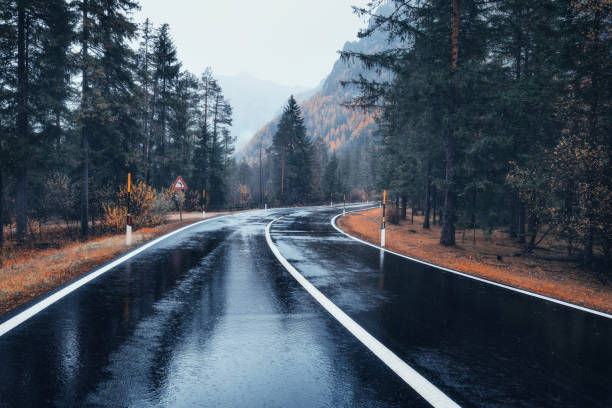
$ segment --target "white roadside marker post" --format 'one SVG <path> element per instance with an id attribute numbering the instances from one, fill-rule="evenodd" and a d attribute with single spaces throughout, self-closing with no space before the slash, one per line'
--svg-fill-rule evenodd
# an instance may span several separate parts
<path id="1" fill-rule="evenodd" d="M 131 183 L 131 173 L 128 173 L 127 194 L 127 206 L 126 229 L 126 244 L 127 246 L 131 246 L 132 242 L 132 220 L 130 212 L 130 205 Z"/>
<path id="2" fill-rule="evenodd" d="M 386 231 L 385 211 L 386 209 L 386 190 L 383 190 L 382 211 L 381 233 L 381 247 L 385 247 Z"/>
<path id="3" fill-rule="evenodd" d="M 347 214 L 346 213 L 346 194 L 344 194 L 343 199 L 344 200 L 343 205 L 343 215 Z"/>

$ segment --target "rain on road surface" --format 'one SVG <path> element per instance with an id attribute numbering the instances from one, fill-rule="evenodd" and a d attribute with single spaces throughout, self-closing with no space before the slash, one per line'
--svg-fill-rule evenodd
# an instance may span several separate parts
<path id="1" fill-rule="evenodd" d="M 319 290 L 373 336 L 461 406 L 554 407 L 612 407 L 612 319 L 577 310 L 428 267 L 364 245 L 337 232 L 329 222 L 339 209 L 310 208 L 256 211 L 210 220 L 170 237 L 83 286 L 0 337 L 0 406 L 121 406 L 424 407 L 430 405 L 313 299 L 273 256 L 264 236 L 266 224 L 282 216 L 271 225 L 271 239 L 285 258 Z"/>

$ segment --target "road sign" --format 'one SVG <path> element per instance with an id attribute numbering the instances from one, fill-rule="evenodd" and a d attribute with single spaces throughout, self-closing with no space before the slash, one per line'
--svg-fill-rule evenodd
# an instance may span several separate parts
<path id="1" fill-rule="evenodd" d="M 187 187 L 181 176 L 179 176 L 174 183 L 172 187 L 172 189 L 177 190 L 185 190 Z"/>

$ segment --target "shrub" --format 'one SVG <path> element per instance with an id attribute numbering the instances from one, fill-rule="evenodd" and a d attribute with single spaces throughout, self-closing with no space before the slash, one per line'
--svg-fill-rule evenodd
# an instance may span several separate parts
<path id="1" fill-rule="evenodd" d="M 191 190 L 185 193 L 185 201 L 183 211 L 200 211 L 201 207 L 202 198 L 201 197 L 202 191 Z"/>
<path id="2" fill-rule="evenodd" d="M 104 212 L 102 222 L 102 226 L 104 231 L 112 232 L 116 233 L 121 232 L 124 228 L 126 224 L 127 209 L 124 207 L 114 207 L 103 205 Z"/>
<path id="3" fill-rule="evenodd" d="M 354 201 L 365 201 L 367 198 L 367 193 L 362 189 L 352 189 L 350 195 L 350 199 Z M 349 198 L 348 196 L 347 199 Z"/>
<path id="4" fill-rule="evenodd" d="M 167 188 L 169 189 L 163 189 L 156 193 L 154 204 L 154 215 L 159 218 L 163 221 L 165 215 L 175 210 L 176 208 L 176 204 L 174 200 L 174 190 Z"/>
<path id="5" fill-rule="evenodd" d="M 57 171 L 48 176 L 44 185 L 44 199 L 42 205 L 44 214 L 48 216 L 59 217 L 67 223 L 72 219 L 76 218 L 76 207 L 78 203 L 77 194 L 78 189 L 71 185 L 70 179 L 67 174 Z"/>
<path id="6" fill-rule="evenodd" d="M 165 215 L 172 209 L 171 190 L 164 190 L 160 193 L 143 182 L 133 184 L 130 196 L 130 211 L 132 218 L 132 223 L 135 228 L 150 227 L 163 223 Z M 127 206 L 127 188 L 123 185 L 117 195 L 118 202 L 118 206 L 103 206 L 104 213 L 102 223 L 104 230 L 114 232 L 120 232 L 126 226 Z"/>

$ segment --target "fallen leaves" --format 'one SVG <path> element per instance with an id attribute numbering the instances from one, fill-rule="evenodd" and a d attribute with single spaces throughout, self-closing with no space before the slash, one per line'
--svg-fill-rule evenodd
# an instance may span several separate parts
<path id="1" fill-rule="evenodd" d="M 0 315 L 14 309 L 24 303 L 81 275 L 138 245 L 185 225 L 200 221 L 200 217 L 180 222 L 175 222 L 152 228 L 144 228 L 135 232 L 132 238 L 133 245 L 129 247 L 125 245 L 125 234 L 120 234 L 98 238 L 85 242 L 74 242 L 66 245 L 59 249 L 36 250 L 31 248 L 12 247 L 11 256 L 4 259 L 0 270 Z"/>

